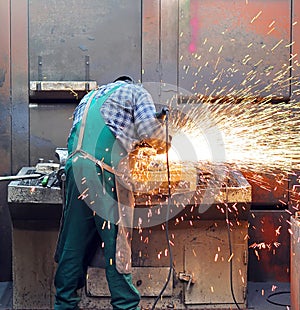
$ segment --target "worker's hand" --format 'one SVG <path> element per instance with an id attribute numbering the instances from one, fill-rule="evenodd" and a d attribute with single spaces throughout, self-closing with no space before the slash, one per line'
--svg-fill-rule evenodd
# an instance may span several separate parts
<path id="1" fill-rule="evenodd" d="M 167 148 L 166 146 L 166 142 L 165 145 L 161 147 L 156 148 L 157 152 L 157 154 L 163 154 L 169 151 L 170 147 L 171 147 L 171 143 L 168 143 Z"/>
<path id="2" fill-rule="evenodd" d="M 152 138 L 151 139 L 147 139 L 140 141 L 137 145 L 136 143 L 135 149 L 133 152 L 137 151 L 140 148 L 152 148 L 158 153 L 156 154 L 161 154 L 165 153 L 170 150 L 171 145 L 172 137 L 170 134 L 168 138 L 168 142 L 167 144 L 165 140 L 156 139 Z"/>
<path id="3" fill-rule="evenodd" d="M 173 137 L 169 136 L 168 143 L 165 142 L 167 141 L 156 139 L 151 139 L 147 140 L 147 143 L 153 148 L 157 151 L 157 154 L 161 154 L 165 153 L 169 150 L 171 146 L 171 142 L 172 138 Z"/>

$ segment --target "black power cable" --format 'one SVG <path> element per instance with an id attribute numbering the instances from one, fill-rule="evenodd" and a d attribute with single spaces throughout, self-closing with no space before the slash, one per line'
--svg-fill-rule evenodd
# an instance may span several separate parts
<path id="1" fill-rule="evenodd" d="M 169 214 L 171 203 L 171 190 L 169 162 L 168 149 L 169 141 L 168 110 L 167 109 L 163 110 L 164 118 L 166 129 L 166 162 L 167 170 L 168 192 L 168 199 L 166 216 L 165 225 L 165 229 L 167 244 L 170 259 L 169 262 L 169 271 L 167 279 L 164 285 L 159 294 L 156 298 L 152 307 L 151 310 L 155 309 L 157 303 L 162 296 L 171 278 L 172 273 L 173 269 L 173 256 L 171 247 L 169 239 L 169 230 L 168 226 L 169 218 Z"/>
<path id="2" fill-rule="evenodd" d="M 290 291 L 279 291 L 281 292 L 276 292 L 269 295 L 266 300 L 268 300 L 266 301 L 274 305 L 285 307 L 289 307 L 292 305 L 288 304 L 283 304 L 275 302 L 269 299 L 271 298 L 271 297 L 284 294 L 290 294 Z"/>
<path id="3" fill-rule="evenodd" d="M 171 203 L 171 197 L 170 174 L 169 164 L 168 147 L 169 132 L 168 119 L 168 114 L 169 110 L 167 108 L 163 108 L 161 112 L 157 114 L 157 117 L 164 120 L 166 128 L 166 161 L 167 169 L 168 191 L 168 200 L 166 218 L 165 224 L 166 226 L 165 231 L 169 254 L 170 256 L 169 271 L 167 279 L 162 289 L 159 294 L 156 298 L 151 310 L 155 310 L 156 305 L 159 300 L 162 296 L 170 280 L 172 274 L 173 268 L 173 258 L 172 251 L 169 240 L 169 229 L 168 231 L 169 214 Z M 226 220 L 228 237 L 230 256 L 230 282 L 231 294 L 234 302 L 238 310 L 242 310 L 239 306 L 235 297 L 233 286 L 233 281 L 232 277 L 233 275 L 232 256 L 233 254 L 232 249 L 232 245 L 230 232 L 230 228 L 228 211 L 228 207 L 226 204 Z"/>
<path id="4" fill-rule="evenodd" d="M 241 309 L 238 304 L 235 297 L 233 286 L 233 281 L 232 277 L 233 275 L 232 256 L 233 254 L 232 249 L 232 245 L 230 232 L 230 228 L 228 210 L 228 206 L 226 203 L 226 221 L 228 237 L 229 246 L 230 258 L 230 284 L 231 294 L 234 302 L 237 308 L 237 309 L 241 310 Z"/>

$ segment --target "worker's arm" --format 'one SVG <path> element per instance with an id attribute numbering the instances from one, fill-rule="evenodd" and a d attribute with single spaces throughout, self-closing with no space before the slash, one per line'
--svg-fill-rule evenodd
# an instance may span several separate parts
<path id="1" fill-rule="evenodd" d="M 137 89 L 134 107 L 134 120 L 138 136 L 142 143 L 144 143 L 156 149 L 158 153 L 164 153 L 166 150 L 166 137 L 165 126 L 157 119 L 155 106 L 152 98 L 150 94 L 144 89 L 140 87 Z M 170 146 L 170 138 L 168 142 L 168 149 Z"/>

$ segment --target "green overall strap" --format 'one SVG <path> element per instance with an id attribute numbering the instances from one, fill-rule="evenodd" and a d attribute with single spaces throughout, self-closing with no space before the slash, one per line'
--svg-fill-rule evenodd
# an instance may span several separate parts
<path id="1" fill-rule="evenodd" d="M 86 106 L 84 112 L 82 119 L 80 123 L 80 128 L 77 127 L 77 133 L 79 128 L 78 140 L 77 143 L 76 148 L 69 156 L 69 158 L 73 156 L 77 153 L 81 153 L 85 157 L 97 164 L 100 168 L 108 171 L 116 175 L 116 172 L 113 167 L 111 167 L 109 161 L 108 163 L 106 159 L 106 163 L 97 156 L 103 156 L 103 150 L 101 155 L 96 153 L 102 147 L 98 147 L 99 139 L 98 139 L 102 131 L 105 133 L 105 140 L 109 140 L 111 144 L 115 142 L 115 137 L 112 133 L 107 127 L 100 113 L 100 109 L 102 105 L 112 93 L 122 85 L 117 85 L 100 98 L 94 99 L 98 91 L 94 91 L 90 96 Z"/>

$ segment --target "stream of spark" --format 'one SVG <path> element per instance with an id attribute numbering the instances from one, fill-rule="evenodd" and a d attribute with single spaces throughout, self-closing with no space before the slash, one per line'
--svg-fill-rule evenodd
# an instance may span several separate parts
<path id="1" fill-rule="evenodd" d="M 300 169 L 300 103 L 293 100 L 289 102 L 272 102 L 271 97 L 264 94 L 271 94 L 275 88 L 277 93 L 285 93 L 290 86 L 292 98 L 299 98 L 300 90 L 300 80 L 296 77 L 291 77 L 291 70 L 300 66 L 296 57 L 288 52 L 290 56 L 289 62 L 283 64 L 274 72 L 275 65 L 268 65 L 267 56 L 279 48 L 288 48 L 296 42 L 284 45 L 284 40 L 280 39 L 276 42 L 260 47 L 266 52 L 261 59 L 255 59 L 255 55 L 251 56 L 250 49 L 253 44 L 248 44 L 249 51 L 240 62 L 245 65 L 252 61 L 249 72 L 241 73 L 235 64 L 228 68 L 220 68 L 211 79 L 212 87 L 219 81 L 224 85 L 224 79 L 234 79 L 235 74 L 245 77 L 238 85 L 212 89 L 207 87 L 204 94 L 195 93 L 188 100 L 189 108 L 181 116 L 182 107 L 178 106 L 170 120 L 174 136 L 181 135 L 185 138 L 189 137 L 193 144 L 198 160 L 214 162 L 218 161 L 235 167 L 242 171 L 276 176 L 280 180 Z M 203 67 L 199 61 L 198 54 L 195 54 L 191 65 L 184 65 L 185 74 L 193 75 L 196 79 L 200 78 L 199 74 Z M 219 65 L 221 55 L 224 49 L 222 42 L 220 47 L 215 49 L 218 53 L 215 64 L 210 65 L 216 69 Z M 216 151 L 223 150 L 223 158 L 214 155 L 215 150 L 211 149 L 212 144 L 217 145 Z M 260 16 L 262 12 L 258 12 L 251 22 L 255 22 Z M 196 81 L 192 90 L 196 91 L 200 81 Z M 209 40 L 205 39 L 204 45 L 209 45 Z M 273 27 L 275 20 L 268 27 Z M 257 178 L 257 183 L 261 182 L 261 179 Z M 211 48 L 207 51 L 211 54 Z M 298 184 L 300 180 L 298 175 Z"/>
<path id="2" fill-rule="evenodd" d="M 278 168 L 290 171 L 290 169 L 299 167 L 300 155 L 299 151 L 300 141 L 299 128 L 300 130 L 300 102 L 291 104 L 283 103 L 268 103 L 266 99 L 258 103 L 254 102 L 251 98 L 245 98 L 237 104 L 233 98 L 228 102 L 216 103 L 203 102 L 189 110 L 189 112 L 185 114 L 184 118 L 176 117 L 172 120 L 173 131 L 177 132 L 181 132 L 194 137 L 201 137 L 207 132 L 215 130 L 222 133 L 222 142 L 225 149 L 226 157 L 225 161 L 231 163 L 235 163 L 241 166 L 254 169 L 264 166 L 268 169 L 274 168 Z M 195 150 L 201 153 L 202 149 Z"/>
<path id="3" fill-rule="evenodd" d="M 195 151 L 198 155 L 197 159 L 213 162 L 215 161 L 208 139 L 213 140 L 213 143 L 218 144 L 219 148 L 224 150 L 224 157 L 217 160 L 235 167 L 242 171 L 271 175 L 278 174 L 279 170 L 282 174 L 280 178 L 300 168 L 300 102 L 291 104 L 283 103 L 271 103 L 266 99 L 256 102 L 250 98 L 245 98 L 237 104 L 233 99 L 228 102 L 203 102 L 199 105 L 195 106 L 182 118 L 175 117 L 172 124 L 174 132 L 183 132 L 185 137 L 189 137 L 195 147 Z"/>

